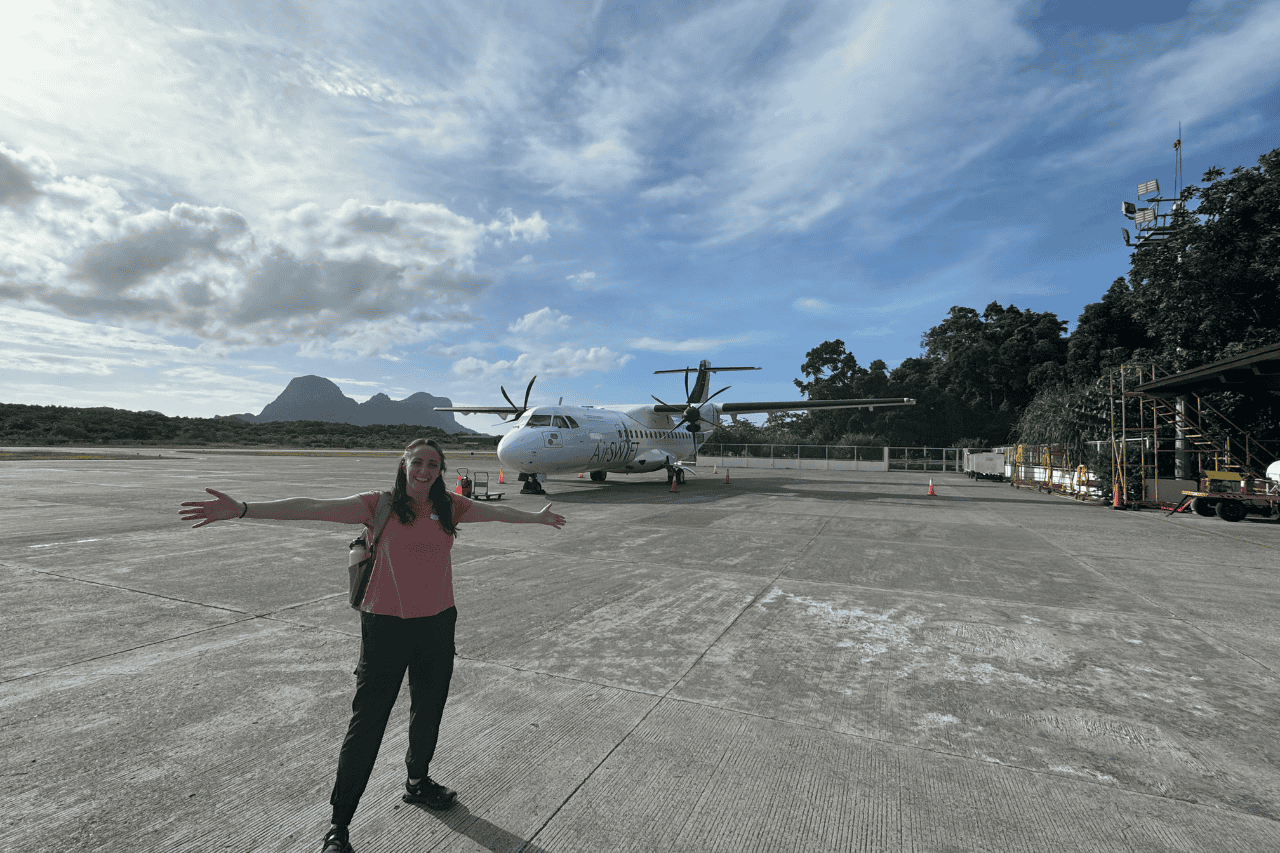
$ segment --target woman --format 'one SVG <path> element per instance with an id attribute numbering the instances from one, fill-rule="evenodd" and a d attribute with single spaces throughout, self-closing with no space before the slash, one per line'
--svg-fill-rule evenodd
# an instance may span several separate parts
<path id="1" fill-rule="evenodd" d="M 392 512 L 378 542 L 374 569 L 360 607 L 362 640 L 353 715 L 338 759 L 337 778 L 331 797 L 332 824 L 324 839 L 322 853 L 349 853 L 348 827 L 370 776 L 388 720 L 407 669 L 411 700 L 405 800 L 440 809 L 449 807 L 457 794 L 428 776 L 453 669 L 456 610 L 453 597 L 450 552 L 458 524 L 492 521 L 547 524 L 559 530 L 566 520 L 547 506 L 535 513 L 507 506 L 479 503 L 449 492 L 442 478 L 446 470 L 443 452 L 434 441 L 419 439 L 409 444 L 399 463 L 391 504 Z M 249 504 L 212 489 L 206 489 L 216 500 L 184 502 L 179 513 L 197 527 L 229 519 L 317 520 L 373 527 L 379 492 L 370 492 L 339 499 L 294 498 Z"/>

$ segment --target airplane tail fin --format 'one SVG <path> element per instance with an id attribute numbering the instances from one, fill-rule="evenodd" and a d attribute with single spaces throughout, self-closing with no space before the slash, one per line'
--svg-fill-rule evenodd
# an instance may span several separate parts
<path id="1" fill-rule="evenodd" d="M 686 406 L 701 406 L 707 402 L 710 397 L 715 395 L 710 392 L 710 374 L 718 372 L 752 370 L 759 370 L 759 367 L 713 367 L 708 360 L 702 360 L 697 368 L 688 367 L 679 369 L 664 370 L 654 371 L 655 374 L 683 373 L 685 377 L 685 386 L 687 401 Z M 692 389 L 689 385 L 689 373 L 697 373 Z"/>

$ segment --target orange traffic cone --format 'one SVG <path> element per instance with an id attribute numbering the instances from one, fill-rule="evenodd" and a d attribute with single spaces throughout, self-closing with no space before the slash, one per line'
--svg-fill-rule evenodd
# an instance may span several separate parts
<path id="1" fill-rule="evenodd" d="M 578 476 L 578 478 L 583 478 L 584 475 L 581 471 Z"/>
<path id="2" fill-rule="evenodd" d="M 677 479 L 674 475 L 671 480 L 670 491 L 674 493 L 678 493 L 677 483 Z"/>
<path id="3" fill-rule="evenodd" d="M 1121 497 L 1120 483 L 1113 483 L 1113 500 L 1112 509 L 1124 509 Z"/>
<path id="4" fill-rule="evenodd" d="M 713 468 L 713 474 L 717 474 L 718 472 L 718 464 L 716 464 Z"/>
<path id="5" fill-rule="evenodd" d="M 501 484 L 506 484 L 503 476 L 503 471 L 501 467 L 500 468 L 498 483 Z"/>
<path id="6" fill-rule="evenodd" d="M 928 495 L 932 496 L 936 496 L 936 492 L 934 487 L 933 478 L 930 478 L 929 484 Z"/>
<path id="7" fill-rule="evenodd" d="M 730 484 L 730 475 L 728 469 L 726 471 L 725 484 Z"/>

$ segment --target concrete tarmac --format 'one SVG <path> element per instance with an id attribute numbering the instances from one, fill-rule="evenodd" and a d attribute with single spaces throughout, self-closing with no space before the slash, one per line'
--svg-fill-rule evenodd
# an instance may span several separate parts
<path id="1" fill-rule="evenodd" d="M 356 851 L 1107 851 L 1280 851 L 1280 523 L 1104 509 L 954 474 L 936 475 L 932 498 L 926 474 L 733 470 L 731 480 L 702 470 L 673 495 L 659 477 L 551 478 L 548 499 L 569 519 L 565 529 L 505 524 L 465 525 L 454 551 L 459 657 L 432 775 L 460 792 L 458 804 L 442 814 L 401 803 L 408 697 L 404 689 L 351 834 Z M 212 486 L 241 499 L 344 495 L 392 485 L 394 459 L 188 453 L 142 449 L 134 458 L 0 461 L 0 731 L 0 850 L 315 851 L 329 819 L 328 796 L 353 694 L 359 618 L 345 600 L 346 526 L 234 520 L 193 531 L 177 518 L 178 505 Z M 544 504 L 507 483 L 504 501 L 535 510 Z"/>

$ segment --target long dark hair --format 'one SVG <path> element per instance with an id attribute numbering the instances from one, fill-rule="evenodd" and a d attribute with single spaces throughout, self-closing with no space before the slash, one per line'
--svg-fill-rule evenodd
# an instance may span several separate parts
<path id="1" fill-rule="evenodd" d="M 452 501 L 444 482 L 444 476 L 446 469 L 444 453 L 436 442 L 430 439 L 416 439 L 407 446 L 405 451 L 406 455 L 422 445 L 429 446 L 439 454 L 441 465 L 439 474 L 429 490 L 428 497 L 441 526 L 448 535 L 457 537 L 458 532 L 453 520 Z M 417 518 L 412 502 L 407 493 L 407 477 L 405 456 L 401 457 L 392 496 L 392 510 L 402 525 L 410 525 Z"/>

